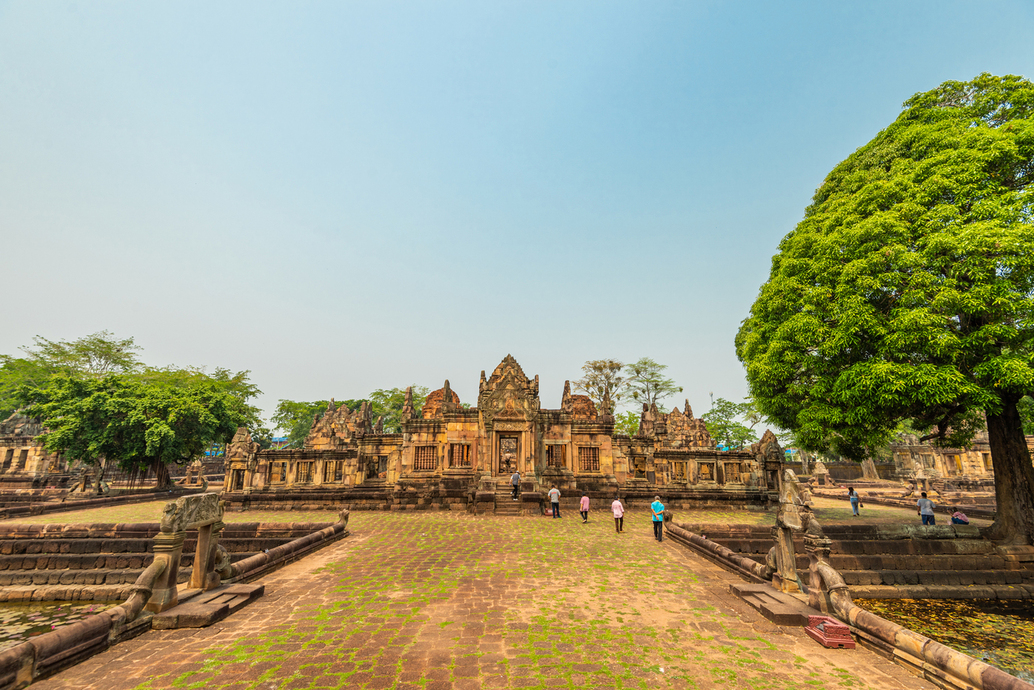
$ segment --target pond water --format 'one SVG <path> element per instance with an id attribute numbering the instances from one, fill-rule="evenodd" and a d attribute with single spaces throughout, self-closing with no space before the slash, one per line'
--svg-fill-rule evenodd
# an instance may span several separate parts
<path id="1" fill-rule="evenodd" d="M 49 602 L 45 603 L 16 604 L 12 603 L 0 604 L 0 651 L 17 645 L 32 637 L 48 632 L 56 628 L 73 623 L 111 607 L 116 603 L 96 602 Z"/>
<path id="2" fill-rule="evenodd" d="M 997 667 L 1025 680 L 1034 682 L 1034 600 L 928 600 L 890 599 L 886 600 L 860 600 L 855 603 L 884 618 Z"/>

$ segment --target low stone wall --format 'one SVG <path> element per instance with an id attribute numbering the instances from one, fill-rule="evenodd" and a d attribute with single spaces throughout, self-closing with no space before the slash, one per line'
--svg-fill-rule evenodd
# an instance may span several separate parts
<path id="1" fill-rule="evenodd" d="M 1000 552 L 994 543 L 981 537 L 976 526 L 946 525 L 926 526 L 915 525 L 833 525 L 825 528 L 825 534 L 832 542 L 831 565 L 839 571 L 855 598 L 908 598 L 1019 599 L 1034 598 L 1034 571 Z M 698 535 L 740 557 L 764 564 L 768 553 L 774 544 L 772 526 L 759 526 L 673 523 L 681 530 Z M 802 536 L 797 534 L 794 541 L 797 570 L 804 573 L 809 567 Z"/>
<path id="2" fill-rule="evenodd" d="M 126 492 L 118 495 L 92 498 L 72 498 L 39 502 L 21 503 L 11 495 L 4 497 L 5 506 L 0 509 L 0 520 L 18 517 L 33 516 L 112 506 L 173 499 L 181 496 L 202 492 L 201 487 L 179 487 L 170 490 L 156 491 Z"/>
<path id="3" fill-rule="evenodd" d="M 0 601 L 116 601 L 127 597 L 137 578 L 153 561 L 153 540 L 159 531 L 159 523 L 113 524 L 0 524 Z M 228 523 L 221 533 L 220 542 L 228 552 L 232 563 L 246 559 L 258 553 L 279 548 L 285 544 L 329 527 L 332 523 L 254 523 Z M 184 552 L 176 579 L 180 583 L 186 582 L 191 571 L 196 538 L 195 532 L 185 539 Z"/>
<path id="4" fill-rule="evenodd" d="M 490 513 L 498 497 L 509 500 L 510 488 L 502 485 L 490 491 L 475 490 L 467 485 L 447 486 L 444 490 L 436 487 L 405 485 L 363 486 L 348 489 L 290 489 L 256 492 L 223 492 L 222 497 L 228 511 L 261 510 L 390 510 L 394 511 L 417 510 L 451 510 Z M 587 490 L 594 510 L 607 510 L 617 493 L 627 508 L 648 508 L 657 494 L 669 508 L 678 509 L 696 508 L 765 510 L 775 504 L 776 495 L 763 490 L 731 491 L 720 489 L 681 489 L 669 487 L 661 488 L 646 486 L 638 489 L 609 490 Z M 541 509 L 546 500 L 545 493 L 524 488 L 521 495 L 522 508 L 529 511 Z M 576 509 L 583 491 L 565 491 L 560 504 L 565 509 Z"/>

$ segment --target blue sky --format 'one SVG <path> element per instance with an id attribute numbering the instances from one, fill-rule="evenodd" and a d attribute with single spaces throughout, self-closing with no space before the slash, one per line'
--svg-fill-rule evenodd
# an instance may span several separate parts
<path id="1" fill-rule="evenodd" d="M 779 240 L 794 227 L 827 171 L 893 120 L 909 95 L 982 73 L 1034 75 L 1034 2 L 800 2 L 242 3 L 0 2 L 0 352 L 12 354 L 34 338 L 71 339 L 104 329 L 136 338 L 148 363 L 249 368 L 269 411 L 279 399 L 359 398 L 372 390 L 416 383 L 438 388 L 446 377 L 465 402 L 475 402 L 480 369 L 491 371 L 508 352 L 541 378 L 543 407 L 558 407 L 564 380 L 576 378 L 588 358 L 658 359 L 686 392 L 697 413 L 707 410 L 709 394 L 739 400 L 747 391 L 732 339 L 763 282 Z"/>

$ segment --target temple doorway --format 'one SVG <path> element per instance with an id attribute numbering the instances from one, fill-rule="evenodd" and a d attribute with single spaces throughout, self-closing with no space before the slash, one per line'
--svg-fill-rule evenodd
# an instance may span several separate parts
<path id="1" fill-rule="evenodd" d="M 517 470 L 518 466 L 519 438 L 516 436 L 501 436 L 499 440 L 498 470 L 498 474 L 502 476 L 510 476 Z"/>

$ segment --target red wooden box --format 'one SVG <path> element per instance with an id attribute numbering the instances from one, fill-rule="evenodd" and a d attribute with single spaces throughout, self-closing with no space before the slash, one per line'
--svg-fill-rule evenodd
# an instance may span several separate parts
<path id="1" fill-rule="evenodd" d="M 854 649 L 856 645 L 850 633 L 848 626 L 833 618 L 825 616 L 809 616 L 809 622 L 804 630 L 808 635 L 827 648 L 835 648 Z"/>

